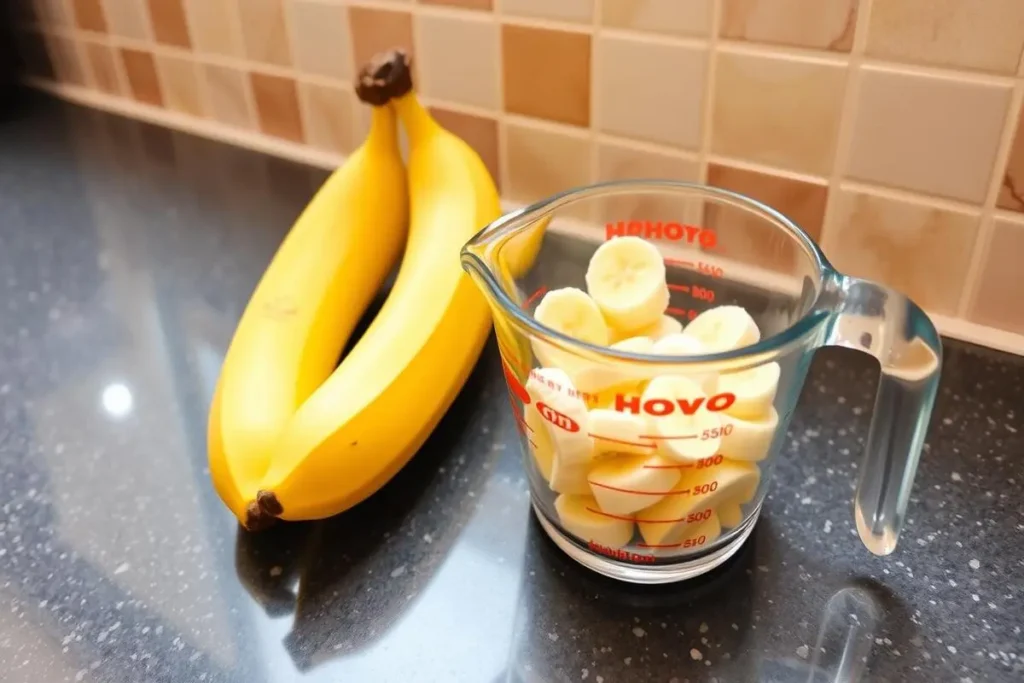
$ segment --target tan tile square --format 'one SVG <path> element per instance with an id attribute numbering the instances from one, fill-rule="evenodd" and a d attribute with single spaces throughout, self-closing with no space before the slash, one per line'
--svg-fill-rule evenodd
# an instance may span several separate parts
<path id="1" fill-rule="evenodd" d="M 293 79 L 258 73 L 250 73 L 250 79 L 260 130 L 264 133 L 296 142 L 304 142 L 304 135 L 299 106 L 296 84 Z"/>
<path id="2" fill-rule="evenodd" d="M 351 89 L 300 82 L 300 94 L 307 142 L 314 147 L 341 153 L 350 153 L 355 147 L 353 140 L 353 109 L 357 104 Z"/>
<path id="3" fill-rule="evenodd" d="M 110 33 L 123 37 L 138 40 L 149 40 L 149 27 L 145 12 L 145 0 L 104 0 L 105 14 L 109 27 Z"/>
<path id="4" fill-rule="evenodd" d="M 1024 334 L 1024 279 L 1020 278 L 1021 258 L 1024 253 L 1024 223 L 998 218 L 994 221 L 993 231 L 986 258 L 980 273 L 980 281 L 966 316 L 971 321 L 1019 334 Z"/>
<path id="5" fill-rule="evenodd" d="M 598 98 L 595 113 L 596 125 L 600 130 L 629 137 L 694 149 L 701 145 L 701 127 L 707 66 L 707 49 L 661 44 L 630 38 L 599 37 L 597 41 L 595 79 Z M 653 64 L 671 77 L 652 77 L 638 78 L 637 74 L 647 73 Z"/>
<path id="6" fill-rule="evenodd" d="M 626 143 L 601 142 L 598 148 L 598 165 L 596 182 L 641 179 L 661 179 L 699 182 L 700 168 L 696 160 L 636 148 Z M 635 220 L 689 223 L 692 215 L 692 202 L 680 195 L 630 193 L 609 197 L 597 203 L 597 212 L 594 218 L 600 223 Z"/>
<path id="7" fill-rule="evenodd" d="M 75 42 L 62 36 L 50 34 L 45 37 L 47 49 L 58 80 L 72 85 L 83 86 L 87 85 L 82 56 Z"/>
<path id="8" fill-rule="evenodd" d="M 684 36 L 706 36 L 710 32 L 713 7 L 713 0 L 602 0 L 600 17 L 602 24 L 608 27 L 637 30 Z"/>
<path id="9" fill-rule="evenodd" d="M 461 18 L 421 15 L 417 17 L 419 42 L 416 55 L 419 66 L 419 90 L 427 97 L 491 109 L 499 109 L 499 41 L 498 26 L 492 21 L 471 17 Z"/>
<path id="10" fill-rule="evenodd" d="M 723 51 L 718 54 L 711 146 L 714 153 L 757 161 L 797 171 L 827 175 L 831 172 L 843 102 L 847 69 L 841 66 L 798 58 L 752 55 Z"/>
<path id="11" fill-rule="evenodd" d="M 499 145 L 498 138 L 498 125 L 495 119 L 488 118 L 452 111 L 437 107 L 431 107 L 430 111 L 439 124 L 468 143 L 478 153 L 488 169 L 495 183 L 501 188 Z"/>
<path id="12" fill-rule="evenodd" d="M 112 95 L 120 95 L 121 90 L 115 63 L 115 58 L 113 50 L 105 44 L 91 42 L 86 42 L 84 46 L 87 59 L 95 86 L 102 92 Z"/>
<path id="13" fill-rule="evenodd" d="M 236 69 L 215 65 L 207 64 L 202 66 L 203 78 L 203 91 L 208 113 L 211 117 L 220 122 L 234 127 L 251 130 L 255 127 L 252 115 L 249 108 L 247 92 L 250 85 L 245 73 Z"/>
<path id="14" fill-rule="evenodd" d="M 156 106 L 163 106 L 163 97 L 153 56 L 151 52 L 125 48 L 121 48 L 120 53 L 127 81 L 133 96 L 137 101 Z"/>
<path id="15" fill-rule="evenodd" d="M 283 0 L 237 0 L 242 32 L 243 46 L 247 57 L 257 61 L 279 66 L 291 66 L 292 60 L 283 5 Z"/>
<path id="16" fill-rule="evenodd" d="M 233 57 L 241 57 L 243 53 L 240 37 L 237 32 L 238 20 L 236 16 L 236 6 L 234 0 L 187 0 L 186 7 L 191 33 L 192 41 L 197 52 Z"/>
<path id="17" fill-rule="evenodd" d="M 296 65 L 300 71 L 347 81 L 353 81 L 352 50 L 349 37 L 348 14 L 343 6 L 297 0 L 291 3 L 292 40 Z"/>
<path id="18" fill-rule="evenodd" d="M 850 177 L 978 203 L 983 202 L 992 171 L 1010 96 L 1010 87 L 906 73 L 867 66 L 863 71 L 854 121 L 853 142 L 846 174 Z"/>
<path id="19" fill-rule="evenodd" d="M 849 52 L 852 48 L 859 4 L 859 0 L 828 0 L 824 2 L 803 0 L 729 0 L 723 3 L 720 35 L 725 38 L 845 52 Z"/>
<path id="20" fill-rule="evenodd" d="M 588 127 L 590 121 L 590 84 L 591 80 L 590 49 L 591 36 L 587 34 L 511 25 L 502 25 L 502 53 L 504 76 L 504 107 L 508 112 Z"/>
<path id="21" fill-rule="evenodd" d="M 826 253 L 839 270 L 857 276 L 880 281 L 906 294 L 928 311 L 943 314 L 954 314 L 964 286 L 979 223 L 978 215 L 937 208 L 924 203 L 910 203 L 872 194 L 840 190 L 835 199 L 836 203 L 826 245 Z"/>
<path id="22" fill-rule="evenodd" d="M 509 187 L 505 188 L 510 200 L 522 202 L 532 202 L 566 190 L 588 184 L 590 180 L 590 142 L 586 138 L 514 124 L 506 124 L 506 144 Z"/>
<path id="23" fill-rule="evenodd" d="M 1024 212 L 1024 110 L 1018 116 L 1016 131 L 1003 177 L 997 202 L 1000 208 Z"/>
<path id="24" fill-rule="evenodd" d="M 107 24 L 104 9 L 100 0 L 72 0 L 72 7 L 76 26 L 83 30 L 103 33 L 107 33 Z"/>
<path id="25" fill-rule="evenodd" d="M 1009 74 L 1015 74 L 1024 44 L 1024 4 L 1018 0 L 986 0 L 982 2 L 959 0 L 886 0 L 872 4 L 866 54 L 891 60 L 962 67 Z"/>
<path id="26" fill-rule="evenodd" d="M 493 0 L 419 0 L 421 4 L 428 5 L 448 6 L 466 9 L 489 11 L 493 10 Z"/>
<path id="27" fill-rule="evenodd" d="M 161 80 L 162 90 L 167 108 L 179 112 L 198 117 L 204 116 L 195 64 L 190 60 L 160 55 L 157 58 L 157 65 Z"/>
<path id="28" fill-rule="evenodd" d="M 189 49 L 191 45 L 191 40 L 187 24 L 183 0 L 148 0 L 149 10 L 154 36 L 158 43 Z"/>
<path id="29" fill-rule="evenodd" d="M 348 8 L 353 46 L 354 69 L 357 71 L 377 53 L 394 48 L 403 48 L 415 55 L 412 26 L 412 14 L 407 11 L 395 11 L 372 8 L 350 6 Z"/>
<path id="30" fill-rule="evenodd" d="M 502 0 L 501 11 L 505 14 L 511 16 L 525 16 L 576 22 L 590 22 L 593 16 L 594 8 L 594 0 Z"/>
<path id="31" fill-rule="evenodd" d="M 72 24 L 72 18 L 70 8 L 68 4 L 69 0 L 31 0 L 40 23 L 46 26 L 64 27 Z"/>

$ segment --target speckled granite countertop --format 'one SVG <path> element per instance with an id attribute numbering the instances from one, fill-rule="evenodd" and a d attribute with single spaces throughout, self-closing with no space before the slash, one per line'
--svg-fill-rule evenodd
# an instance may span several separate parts
<path id="1" fill-rule="evenodd" d="M 324 174 L 297 165 L 40 98 L 22 115 L 0 124 L 0 679 L 7 683 L 145 681 L 271 683 L 282 681 L 409 682 L 832 681 L 844 651 L 847 674 L 874 681 L 1020 681 L 1024 672 L 1024 359 L 949 342 L 939 403 L 900 549 L 887 559 L 875 558 L 862 548 L 853 529 L 850 497 L 876 379 L 867 357 L 832 349 L 816 358 L 764 513 L 751 541 L 732 562 L 708 577 L 673 587 L 641 588 L 613 583 L 579 568 L 552 546 L 532 519 L 493 347 L 436 434 L 408 468 L 370 502 L 324 523 L 287 526 L 258 536 L 242 535 L 208 484 L 205 450 L 206 410 L 223 353 L 246 298 L 287 227 Z"/>

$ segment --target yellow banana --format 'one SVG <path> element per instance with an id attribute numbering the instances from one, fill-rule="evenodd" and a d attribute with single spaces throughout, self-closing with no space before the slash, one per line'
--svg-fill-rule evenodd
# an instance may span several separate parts
<path id="1" fill-rule="evenodd" d="M 373 109 L 371 128 L 366 141 L 332 174 L 299 217 L 267 268 L 242 316 L 227 353 L 210 413 L 208 442 L 211 476 L 219 495 L 244 525 L 251 528 L 263 521 L 254 502 L 259 484 L 271 463 L 273 447 L 294 412 L 331 373 L 354 327 L 398 258 L 406 240 L 407 208 L 406 177 L 398 145 L 395 114 L 389 106 L 378 106 Z"/>
<path id="2" fill-rule="evenodd" d="M 328 380 L 301 406 L 282 433 L 258 496 L 263 513 L 289 520 L 315 519 L 337 514 L 362 501 L 389 480 L 422 445 L 450 405 L 470 373 L 488 336 L 490 321 L 487 303 L 460 266 L 460 248 L 476 231 L 501 213 L 497 191 L 489 176 L 472 171 L 483 164 L 467 144 L 438 125 L 410 92 L 411 84 L 404 55 L 396 55 L 378 68 L 382 78 L 399 81 L 392 104 L 408 133 L 410 149 L 408 170 L 411 216 L 408 244 L 394 287 L 369 329 Z"/>

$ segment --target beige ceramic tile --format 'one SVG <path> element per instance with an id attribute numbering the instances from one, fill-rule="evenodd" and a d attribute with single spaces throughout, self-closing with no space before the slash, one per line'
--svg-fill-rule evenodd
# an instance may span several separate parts
<path id="1" fill-rule="evenodd" d="M 590 124 L 591 37 L 587 34 L 510 25 L 502 25 L 502 61 L 504 73 L 504 107 L 507 112 L 583 126 Z"/>
<path id="2" fill-rule="evenodd" d="M 71 10 L 69 4 L 69 0 L 32 0 L 34 10 L 39 20 L 43 25 L 48 26 L 64 27 L 72 24 L 73 20 Z"/>
<path id="3" fill-rule="evenodd" d="M 157 42 L 168 45 L 187 49 L 191 49 L 191 39 L 187 24 L 183 0 L 148 0 L 149 12 L 154 36 Z"/>
<path id="4" fill-rule="evenodd" d="M 1011 74 L 1016 71 L 1024 44 L 1024 3 L 1019 0 L 876 0 L 872 8 L 868 33 L 867 53 L 872 56 L 893 60 L 961 67 Z"/>
<path id="5" fill-rule="evenodd" d="M 705 36 L 710 32 L 713 4 L 712 0 L 602 0 L 600 16 L 603 25 L 609 27 L 688 36 Z"/>
<path id="6" fill-rule="evenodd" d="M 153 56 L 151 52 L 125 48 L 121 48 L 120 53 L 126 77 L 133 97 L 140 102 L 157 106 L 163 106 L 163 97 Z"/>
<path id="7" fill-rule="evenodd" d="M 416 18 L 419 41 L 416 54 L 419 67 L 419 90 L 426 96 L 441 100 L 493 109 L 499 109 L 499 43 L 498 26 L 492 21 L 471 17 L 461 18 L 421 15 Z"/>
<path id="8" fill-rule="evenodd" d="M 300 82 L 300 94 L 307 142 L 314 147 L 346 154 L 353 150 L 353 109 L 356 105 L 353 93 L 349 88 L 337 87 Z"/>
<path id="9" fill-rule="evenodd" d="M 911 74 L 871 67 L 864 69 L 855 114 L 853 138 L 847 175 L 855 178 L 978 203 L 984 200 L 1008 108 L 1010 87 Z"/>
<path id="10" fill-rule="evenodd" d="M 45 36 L 46 46 L 58 80 L 62 82 L 80 86 L 86 86 L 86 77 L 81 55 L 74 41 L 59 35 L 50 34 Z"/>
<path id="11" fill-rule="evenodd" d="M 123 37 L 139 40 L 148 40 L 150 36 L 148 22 L 146 15 L 145 0 L 104 0 L 105 13 L 109 26 L 110 33 Z"/>
<path id="12" fill-rule="evenodd" d="M 419 0 L 420 3 L 426 5 L 435 5 L 455 7 L 465 9 L 488 11 L 492 10 L 494 0 Z"/>
<path id="13" fill-rule="evenodd" d="M 72 0 L 72 7 L 76 26 L 81 29 L 94 32 L 107 33 L 107 23 L 104 9 L 100 0 Z"/>
<path id="14" fill-rule="evenodd" d="M 157 55 L 157 65 L 161 80 L 162 90 L 167 108 L 197 117 L 203 116 L 203 111 L 197 73 L 194 62 L 187 59 Z"/>
<path id="15" fill-rule="evenodd" d="M 245 74 L 237 69 L 208 64 L 203 66 L 203 89 L 208 115 L 219 122 L 242 129 L 254 129 L 253 117 L 249 109 L 247 93 L 250 85 Z"/>
<path id="16" fill-rule="evenodd" d="M 596 181 L 612 181 L 650 178 L 698 182 L 700 173 L 699 164 L 694 160 L 636 148 L 626 143 L 601 142 L 598 148 L 598 164 Z M 599 223 L 634 220 L 688 223 L 691 214 L 689 203 L 671 195 L 629 193 L 610 197 L 599 204 L 594 218 Z"/>
<path id="17" fill-rule="evenodd" d="M 511 201 L 532 202 L 562 191 L 588 184 L 590 180 L 590 142 L 586 139 L 515 124 L 506 124 L 506 149 L 509 187 L 504 189 Z"/>
<path id="18" fill-rule="evenodd" d="M 523 16 L 577 22 L 590 22 L 593 16 L 595 0 L 501 0 L 501 10 L 505 15 L 514 16 Z"/>
<path id="19" fill-rule="evenodd" d="M 364 7 L 348 7 L 353 47 L 354 68 L 356 72 L 377 53 L 394 48 L 402 48 L 416 55 L 413 43 L 412 16 L 409 11 L 395 11 Z"/>
<path id="20" fill-rule="evenodd" d="M 303 142 L 304 134 L 299 106 L 296 83 L 293 79 L 258 73 L 250 73 L 250 79 L 259 126 L 263 133 L 297 142 Z"/>
<path id="21" fill-rule="evenodd" d="M 194 49 L 198 52 L 233 57 L 241 57 L 243 53 L 241 42 L 237 27 L 236 6 L 234 0 L 187 0 L 186 6 Z"/>
<path id="22" fill-rule="evenodd" d="M 1003 176 L 997 203 L 1000 208 L 1024 212 L 1024 111 L 1018 113 L 1018 120 L 1015 134 L 1008 160 Z"/>
<path id="23" fill-rule="evenodd" d="M 717 57 L 716 83 L 712 118 L 712 152 L 757 161 L 797 171 L 827 175 L 831 172 L 843 102 L 847 69 L 841 66 L 796 58 L 745 54 L 723 51 Z"/>
<path id="24" fill-rule="evenodd" d="M 492 177 L 500 188 L 501 183 L 498 135 L 498 125 L 495 119 L 456 112 L 437 107 L 431 107 L 431 112 L 439 124 L 461 138 L 474 148 L 486 165 Z"/>
<path id="25" fill-rule="evenodd" d="M 352 53 L 348 23 L 348 14 L 343 6 L 297 0 L 291 3 L 291 18 L 292 40 L 296 66 L 301 72 L 315 74 L 346 81 L 353 80 Z"/>
<path id="26" fill-rule="evenodd" d="M 92 81 L 101 92 L 112 95 L 121 95 L 121 90 L 113 50 L 105 44 L 93 42 L 86 42 L 84 46 L 87 59 L 92 77 Z"/>
<path id="27" fill-rule="evenodd" d="M 283 5 L 283 0 L 237 0 L 242 32 L 243 45 L 246 56 L 253 60 L 279 66 L 290 66 L 292 62 Z"/>
<path id="28" fill-rule="evenodd" d="M 1024 252 L 1024 223 L 997 218 L 994 223 L 992 236 L 987 255 L 981 271 L 979 284 L 966 316 L 968 320 L 1024 335 L 1024 281 L 1021 277 L 1021 256 Z"/>
<path id="29" fill-rule="evenodd" d="M 911 203 L 870 194 L 839 190 L 826 245 L 826 253 L 838 269 L 848 274 L 880 281 L 908 295 L 928 311 L 944 314 L 954 314 L 965 284 L 967 272 L 977 234 L 979 219 L 977 215 L 936 208 L 924 203 Z"/>
<path id="30" fill-rule="evenodd" d="M 859 0 L 828 0 L 824 1 L 792 0 L 729 0 L 723 3 L 720 35 L 724 38 L 845 52 L 849 52 L 852 46 L 859 4 Z"/>
<path id="31" fill-rule="evenodd" d="M 707 49 L 661 44 L 630 38 L 599 37 L 597 41 L 595 77 L 598 98 L 594 115 L 599 130 L 624 136 L 693 149 L 699 148 L 701 143 L 701 127 L 707 66 Z M 656 67 L 664 76 L 654 76 L 651 70 Z M 637 74 L 652 73 L 650 77 L 638 78 Z"/>

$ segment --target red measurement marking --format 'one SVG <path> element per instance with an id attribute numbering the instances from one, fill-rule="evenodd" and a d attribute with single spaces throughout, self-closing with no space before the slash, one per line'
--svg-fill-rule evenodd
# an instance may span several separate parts
<path id="1" fill-rule="evenodd" d="M 665 312 L 681 317 L 685 317 L 691 320 L 697 316 L 697 312 L 695 310 L 691 310 L 673 307 L 668 307 Z"/>
<path id="2" fill-rule="evenodd" d="M 585 509 L 589 512 L 602 516 L 623 521 L 646 523 L 654 523 L 665 524 L 672 523 L 687 522 L 687 518 L 670 519 L 662 520 L 640 519 L 634 517 L 617 515 L 592 508 L 586 507 Z"/>
<path id="3" fill-rule="evenodd" d="M 502 361 L 502 368 L 509 390 L 523 403 L 527 405 L 531 403 L 531 398 L 526 389 L 504 359 Z"/>
<path id="4" fill-rule="evenodd" d="M 648 435 L 640 435 L 640 438 L 658 439 L 667 440 L 693 439 L 698 438 L 697 435 L 676 435 L 670 436 Z"/>
<path id="5" fill-rule="evenodd" d="M 538 402 L 536 407 L 542 418 L 559 428 L 572 433 L 578 432 L 580 428 L 579 424 L 570 417 L 558 411 L 542 402 Z"/>
<path id="6" fill-rule="evenodd" d="M 664 258 L 664 260 L 667 264 L 679 266 L 684 267 L 693 268 L 695 264 L 691 261 L 686 261 L 670 258 Z"/>
<path id="7" fill-rule="evenodd" d="M 622 516 L 609 513 L 596 509 L 588 507 L 584 508 L 589 512 L 602 516 L 614 519 L 625 521 L 634 522 L 638 521 L 636 518 L 628 516 Z"/>
<path id="8" fill-rule="evenodd" d="M 673 465 L 644 465 L 644 469 L 685 469 L 692 468 L 695 466 L 692 464 L 675 464 Z"/>
<path id="9" fill-rule="evenodd" d="M 670 544 L 654 544 L 638 543 L 636 546 L 646 548 L 676 548 L 684 545 L 684 543 Z"/>
<path id="10" fill-rule="evenodd" d="M 667 287 L 671 290 L 685 292 L 689 292 L 691 288 L 687 285 L 682 285 L 668 284 Z"/>
<path id="11" fill-rule="evenodd" d="M 671 491 L 649 492 L 635 490 L 615 487 L 590 480 L 588 480 L 588 484 L 609 490 L 626 493 L 641 495 L 659 496 L 676 495 L 688 495 L 691 489 L 686 489 Z"/>
<path id="12" fill-rule="evenodd" d="M 623 445 L 628 445 L 647 448 L 656 448 L 656 444 L 651 444 L 634 442 L 612 438 L 591 433 L 588 433 L 588 436 L 597 439 Z"/>
<path id="13" fill-rule="evenodd" d="M 535 291 L 524 303 L 523 306 L 526 307 L 530 306 L 530 305 L 545 293 L 547 292 L 547 287 L 543 285 Z"/>
<path id="14" fill-rule="evenodd" d="M 529 439 L 528 440 L 528 441 L 531 447 L 536 450 L 538 447 L 537 445 L 533 440 Z"/>

